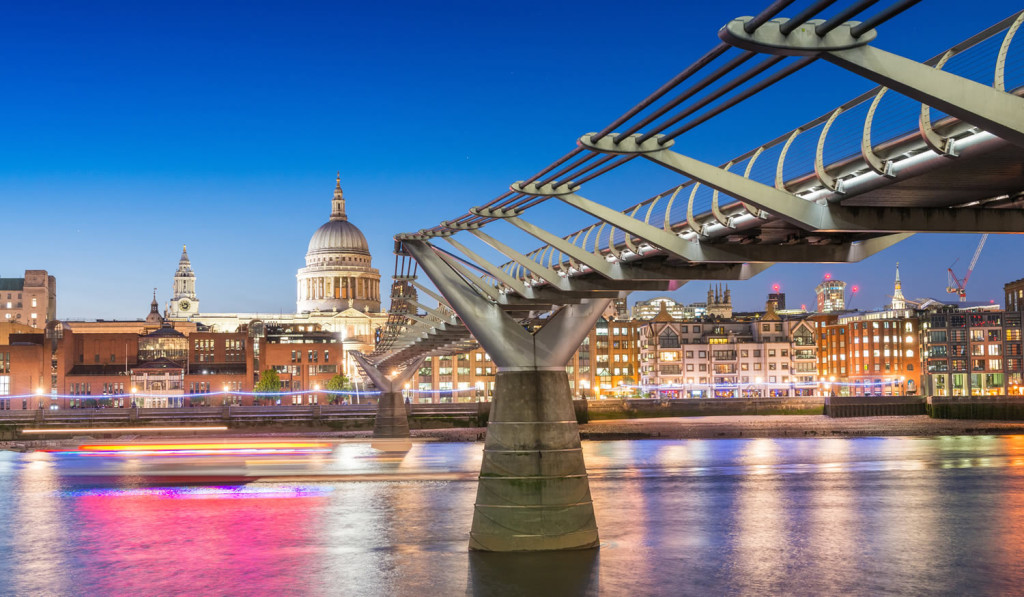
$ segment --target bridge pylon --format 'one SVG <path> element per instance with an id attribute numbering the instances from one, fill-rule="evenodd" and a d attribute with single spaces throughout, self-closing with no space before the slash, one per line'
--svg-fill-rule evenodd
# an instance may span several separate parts
<path id="1" fill-rule="evenodd" d="M 470 549 L 503 552 L 585 549 L 599 546 L 599 538 L 566 367 L 567 363 L 611 300 L 606 298 L 586 298 L 557 310 L 533 332 L 474 290 L 426 241 L 404 240 L 404 249 L 413 257 L 497 365 L 494 396 L 488 425 L 470 536 Z"/>
<path id="2" fill-rule="evenodd" d="M 415 375 L 423 361 L 422 357 L 410 364 L 403 370 L 395 373 L 390 377 L 371 363 L 361 354 L 353 351 L 352 355 L 363 370 L 381 392 L 378 403 L 378 407 L 375 419 L 373 437 L 378 439 L 389 438 L 410 438 L 410 431 L 408 417 L 408 411 L 402 397 L 402 390 L 405 383 Z"/>

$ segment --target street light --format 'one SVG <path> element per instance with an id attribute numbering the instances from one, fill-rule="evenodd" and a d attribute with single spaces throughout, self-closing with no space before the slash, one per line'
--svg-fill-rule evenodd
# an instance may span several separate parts
<path id="1" fill-rule="evenodd" d="M 136 395 L 138 391 L 137 387 L 132 386 L 134 387 L 131 388 L 132 400 L 131 404 L 132 408 L 138 408 L 138 406 L 136 400 Z"/>
<path id="2" fill-rule="evenodd" d="M 35 393 L 37 397 L 37 407 L 38 409 L 41 405 L 41 398 L 43 393 L 43 389 L 41 387 L 37 387 L 35 391 Z"/>

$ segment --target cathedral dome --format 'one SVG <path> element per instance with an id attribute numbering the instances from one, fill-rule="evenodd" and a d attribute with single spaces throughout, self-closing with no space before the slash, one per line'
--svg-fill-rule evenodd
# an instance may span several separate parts
<path id="1" fill-rule="evenodd" d="M 297 312 L 331 311 L 340 312 L 349 309 L 378 312 L 380 308 L 379 284 L 380 272 L 372 267 L 370 251 L 365 237 L 358 227 L 349 222 L 345 210 L 345 199 L 341 187 L 339 174 L 331 203 L 332 207 L 329 221 L 320 226 L 311 237 L 305 259 L 307 266 L 297 271 Z"/>
<path id="2" fill-rule="evenodd" d="M 345 220 L 333 219 L 322 225 L 313 235 L 308 245 L 307 257 L 327 253 L 356 253 L 369 256 L 368 244 L 362 232 L 353 224 Z"/>

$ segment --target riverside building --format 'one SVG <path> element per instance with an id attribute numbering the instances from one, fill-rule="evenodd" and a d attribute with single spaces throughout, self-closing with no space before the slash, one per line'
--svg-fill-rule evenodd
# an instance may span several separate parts
<path id="1" fill-rule="evenodd" d="M 945 396 L 1019 395 L 1024 393 L 1022 385 L 1022 324 L 1020 311 L 1001 311 L 996 304 L 963 308 L 951 305 L 921 315 L 927 368 L 927 392 L 932 395 Z"/>
<path id="2" fill-rule="evenodd" d="M 764 317 L 692 320 L 675 318 L 665 309 L 638 329 L 640 352 L 640 380 L 642 387 L 654 397 L 667 398 L 725 398 L 808 395 L 816 389 L 812 368 L 816 360 L 813 327 L 803 319 L 783 319 L 775 311 L 775 302 L 769 302 Z"/>

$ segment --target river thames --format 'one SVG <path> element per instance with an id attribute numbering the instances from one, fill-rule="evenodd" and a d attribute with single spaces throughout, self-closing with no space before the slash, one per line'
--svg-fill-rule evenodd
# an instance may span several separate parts
<path id="1" fill-rule="evenodd" d="M 157 484 L 140 458 L 120 457 L 103 476 L 84 475 L 80 457 L 58 453 L 0 453 L 0 580 L 0 595 L 530 595 L 885 594 L 972 595 L 1020 593 L 1024 583 L 1024 436 L 920 438 L 693 440 L 583 442 L 602 543 L 600 551 L 522 555 L 469 553 L 467 544 L 482 448 L 480 443 L 415 442 L 406 454 L 376 451 L 368 442 L 343 442 L 316 456 L 312 472 L 257 483 Z M 312 465 L 298 456 L 300 470 Z"/>

